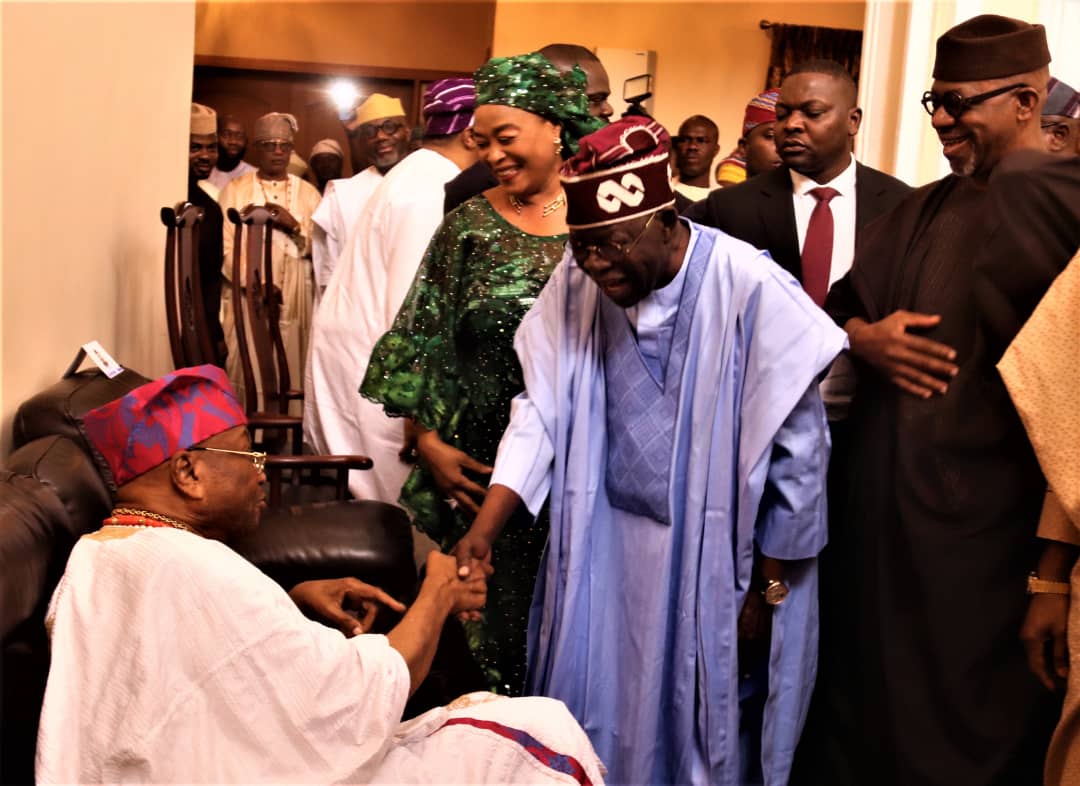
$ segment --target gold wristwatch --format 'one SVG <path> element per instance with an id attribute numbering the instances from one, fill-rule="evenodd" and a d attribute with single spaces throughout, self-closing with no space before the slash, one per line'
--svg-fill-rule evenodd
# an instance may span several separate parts
<path id="1" fill-rule="evenodd" d="M 1071 588 L 1069 582 L 1063 582 L 1040 579 L 1034 571 L 1028 576 L 1027 587 L 1027 592 L 1029 595 L 1040 594 L 1052 594 L 1069 595 Z"/>
<path id="2" fill-rule="evenodd" d="M 783 581 L 776 579 L 768 579 L 763 594 L 765 601 L 768 605 L 776 606 L 781 604 L 786 598 L 788 594 L 788 588 Z"/>

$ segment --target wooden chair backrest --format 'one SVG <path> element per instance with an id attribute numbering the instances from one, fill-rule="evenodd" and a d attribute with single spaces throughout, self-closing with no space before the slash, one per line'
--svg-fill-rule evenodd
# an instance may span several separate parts
<path id="1" fill-rule="evenodd" d="M 273 285 L 272 258 L 273 206 L 250 205 L 239 212 L 234 208 L 228 209 L 228 219 L 235 225 L 231 285 L 238 348 L 246 392 L 245 408 L 249 414 L 261 411 L 287 413 L 288 402 L 283 394 L 292 386 L 279 323 L 282 293 Z M 263 399 L 261 408 L 255 390 L 261 387 Z M 260 384 L 256 386 L 256 373 Z"/>
<path id="2" fill-rule="evenodd" d="M 200 227 L 205 213 L 204 209 L 184 201 L 171 208 L 163 207 L 160 212 L 161 221 L 167 227 L 165 254 L 165 301 L 169 338 L 174 367 L 181 368 L 215 362 L 215 354 L 202 295 L 198 263 L 198 247 Z"/>

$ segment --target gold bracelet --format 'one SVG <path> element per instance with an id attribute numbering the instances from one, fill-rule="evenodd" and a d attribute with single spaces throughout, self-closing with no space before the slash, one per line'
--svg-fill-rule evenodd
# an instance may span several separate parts
<path id="1" fill-rule="evenodd" d="M 1027 591 L 1028 595 L 1041 594 L 1056 594 L 1069 596 L 1071 589 L 1070 583 L 1041 579 L 1033 572 L 1028 576 Z"/>

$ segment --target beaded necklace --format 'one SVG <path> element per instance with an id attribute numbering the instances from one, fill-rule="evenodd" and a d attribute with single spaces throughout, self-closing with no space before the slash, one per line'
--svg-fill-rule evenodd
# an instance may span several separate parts
<path id="1" fill-rule="evenodd" d="M 198 534 L 190 525 L 172 518 L 148 510 L 120 507 L 112 509 L 112 515 L 103 521 L 103 526 L 137 527 L 148 528 L 165 527 L 174 528 Z"/>
<path id="2" fill-rule="evenodd" d="M 291 203 L 291 179 L 286 174 L 285 183 L 285 198 L 283 203 L 277 203 L 271 202 L 266 190 L 265 183 L 266 181 L 261 177 L 257 175 L 256 178 L 263 196 L 265 204 L 279 204 L 291 212 L 293 211 L 293 207 Z M 270 183 L 280 182 L 271 180 Z"/>

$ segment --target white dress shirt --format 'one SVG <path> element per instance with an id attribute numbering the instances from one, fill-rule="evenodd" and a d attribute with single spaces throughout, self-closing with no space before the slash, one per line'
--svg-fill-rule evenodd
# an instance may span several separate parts
<path id="1" fill-rule="evenodd" d="M 793 204 L 799 249 L 802 254 L 811 215 L 819 201 L 808 192 L 820 186 L 828 186 L 839 193 L 828 203 L 833 216 L 834 232 L 829 278 L 830 287 L 850 270 L 854 258 L 856 223 L 856 166 L 853 154 L 848 166 L 829 182 L 819 183 L 793 170 L 789 170 L 793 188 Z M 830 421 L 843 420 L 847 415 L 855 389 L 855 373 L 846 351 L 837 357 L 819 389 Z"/>

